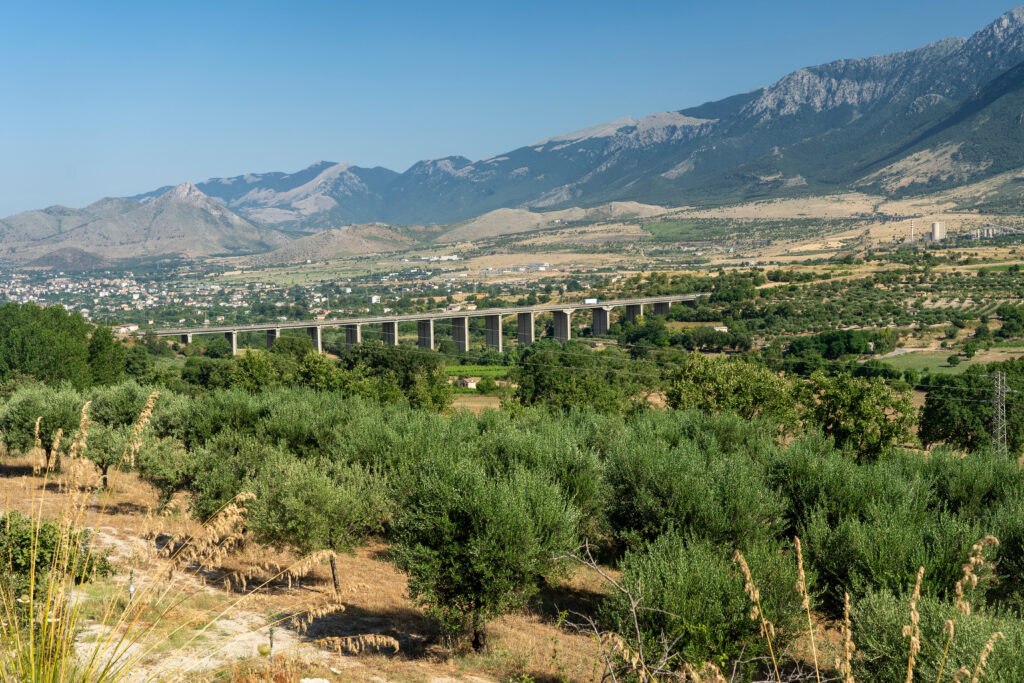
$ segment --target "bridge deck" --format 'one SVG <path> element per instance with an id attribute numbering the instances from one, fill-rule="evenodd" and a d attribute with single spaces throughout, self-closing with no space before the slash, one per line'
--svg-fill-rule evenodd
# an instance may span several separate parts
<path id="1" fill-rule="evenodd" d="M 188 334 L 209 334 L 233 332 L 248 332 L 285 329 L 304 329 L 314 327 L 337 327 L 346 325 L 445 319 L 465 317 L 478 317 L 515 315 L 519 313 L 586 310 L 605 307 L 620 307 L 632 305 L 693 301 L 701 297 L 709 296 L 709 292 L 692 294 L 600 301 L 596 303 L 563 303 L 534 306 L 479 309 L 468 311 L 435 311 L 407 314 L 354 318 L 338 318 L 321 320 L 270 322 L 244 325 L 210 326 L 168 329 L 150 328 L 158 336 L 178 336 Z"/>

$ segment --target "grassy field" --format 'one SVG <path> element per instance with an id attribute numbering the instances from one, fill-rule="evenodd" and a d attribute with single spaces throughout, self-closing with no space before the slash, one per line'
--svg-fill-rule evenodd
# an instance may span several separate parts
<path id="1" fill-rule="evenodd" d="M 920 352 L 910 353 L 885 359 L 885 362 L 901 370 L 913 369 L 919 372 L 928 371 L 952 374 L 959 374 L 966 370 L 969 366 L 978 362 L 978 355 L 972 360 L 967 360 L 961 357 L 960 365 L 950 366 L 946 361 L 954 352 L 950 350 L 944 350 L 940 352 Z"/>
<path id="2" fill-rule="evenodd" d="M 919 372 L 926 370 L 933 372 L 952 374 L 960 374 L 973 365 L 1006 360 L 1024 354 L 1024 350 L 1020 347 L 1019 342 L 1012 347 L 1003 347 L 986 352 L 979 352 L 973 359 L 969 360 L 960 355 L 961 362 L 955 366 L 950 366 L 947 361 L 950 356 L 954 354 L 954 350 L 926 351 L 911 353 L 884 359 L 885 362 L 901 370 L 913 369 Z"/>
<path id="3" fill-rule="evenodd" d="M 450 365 L 446 368 L 449 375 L 455 377 L 491 377 L 495 379 L 504 379 L 507 375 L 509 368 L 504 366 L 482 365 Z"/>

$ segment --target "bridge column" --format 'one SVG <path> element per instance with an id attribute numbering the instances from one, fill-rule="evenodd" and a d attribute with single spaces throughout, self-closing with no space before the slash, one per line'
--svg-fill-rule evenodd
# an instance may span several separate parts
<path id="1" fill-rule="evenodd" d="M 180 335 L 180 344 L 191 344 L 193 335 L 190 333 L 185 333 Z"/>
<path id="2" fill-rule="evenodd" d="M 434 348 L 434 319 L 417 320 L 417 343 L 420 348 L 430 349 Z"/>
<path id="3" fill-rule="evenodd" d="M 307 328 L 307 331 L 318 353 L 323 353 L 322 340 L 321 327 L 317 326 L 312 326 Z"/>
<path id="4" fill-rule="evenodd" d="M 361 343 L 361 324 L 349 324 L 344 326 L 345 330 L 346 342 L 347 349 L 355 345 Z"/>
<path id="5" fill-rule="evenodd" d="M 398 334 L 397 330 L 398 324 L 396 321 L 386 321 L 382 323 L 382 340 L 385 345 L 398 345 Z"/>
<path id="6" fill-rule="evenodd" d="M 531 345 L 535 340 L 535 333 L 534 312 L 530 311 L 528 312 L 522 312 L 517 314 L 517 340 L 519 345 Z"/>
<path id="7" fill-rule="evenodd" d="M 453 340 L 457 348 L 461 351 L 466 352 L 469 348 L 469 340 L 468 317 L 462 317 L 451 318 Z"/>
<path id="8" fill-rule="evenodd" d="M 643 315 L 643 304 L 628 304 L 625 313 L 627 321 L 634 322 L 636 318 Z"/>
<path id="9" fill-rule="evenodd" d="M 266 331 L 266 340 L 267 348 L 271 349 L 276 339 L 280 337 L 280 328 L 273 328 Z"/>
<path id="10" fill-rule="evenodd" d="M 237 355 L 238 348 L 237 341 L 237 331 L 230 331 L 225 333 L 225 337 L 231 345 L 231 350 L 232 356 Z"/>
<path id="11" fill-rule="evenodd" d="M 656 316 L 666 316 L 670 313 L 671 302 L 658 302 L 653 304 L 653 314 Z"/>
<path id="12" fill-rule="evenodd" d="M 502 352 L 503 348 L 502 329 L 502 315 L 489 315 L 485 317 L 486 347 Z"/>
<path id="13" fill-rule="evenodd" d="M 592 309 L 593 316 L 592 331 L 592 335 L 607 335 L 609 331 L 610 325 L 609 314 L 613 307 L 600 307 Z"/>
<path id="14" fill-rule="evenodd" d="M 564 343 L 569 341 L 571 337 L 571 315 L 574 309 L 568 309 L 559 311 L 553 311 L 554 323 L 554 335 L 556 340 Z"/>

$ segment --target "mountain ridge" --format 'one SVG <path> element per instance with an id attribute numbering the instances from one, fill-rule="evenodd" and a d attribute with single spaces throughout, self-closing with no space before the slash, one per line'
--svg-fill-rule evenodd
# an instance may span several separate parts
<path id="1" fill-rule="evenodd" d="M 185 200 L 196 193 L 198 233 L 215 224 L 216 236 L 197 251 L 223 248 L 240 252 L 282 248 L 295 232 L 317 233 L 356 224 L 433 225 L 463 222 L 502 209 L 545 211 L 623 202 L 668 206 L 718 204 L 858 188 L 884 195 L 923 193 L 971 182 L 1024 166 L 1024 119 L 1016 107 L 1024 108 L 1020 75 L 1024 72 L 1024 5 L 1010 10 L 966 38 L 944 38 L 920 47 L 889 54 L 839 60 L 795 70 L 767 86 L 689 108 L 637 117 L 627 116 L 538 141 L 477 162 L 458 155 L 418 161 L 403 172 L 322 160 L 296 172 L 252 173 L 163 188 L 129 198 L 102 200 L 82 209 L 51 207 L 0 221 L 0 236 L 29 243 L 42 238 L 64 247 L 60 236 L 82 224 L 118 223 L 117 216 L 142 210 L 133 207 L 153 206 L 174 190 Z M 347 233 L 333 233 L 331 247 Z M 144 225 L 146 212 L 133 219 Z M 361 237 L 363 246 L 376 240 Z"/>
<path id="2" fill-rule="evenodd" d="M 250 221 L 281 228 L 309 232 L 374 221 L 403 224 L 457 222 L 501 208 L 554 209 L 619 201 L 672 205 L 743 200 L 803 191 L 831 190 L 854 185 L 891 162 L 894 154 L 908 152 L 924 132 L 939 124 L 993 79 L 1024 61 L 1024 7 L 1013 8 L 967 38 L 944 38 L 923 46 L 890 54 L 839 60 L 798 69 L 761 88 L 697 106 L 635 118 L 627 116 L 541 140 L 477 162 L 458 155 L 418 161 L 402 172 L 322 161 L 294 173 L 248 174 L 199 182 L 198 187 Z M 1005 162 L 977 166 L 968 180 L 1007 169 Z M 935 183 L 908 183 L 902 189 L 930 189 Z"/>
<path id="3" fill-rule="evenodd" d="M 223 203 L 208 196 L 191 183 L 185 182 L 144 202 L 121 198 L 104 198 L 81 209 L 57 207 L 25 212 L 0 220 L 0 258 L 31 262 L 88 261 L 93 256 L 98 262 L 115 259 L 177 255 L 192 258 L 224 254 L 260 252 L 284 246 L 290 239 L 276 230 L 254 224 L 229 210 Z"/>

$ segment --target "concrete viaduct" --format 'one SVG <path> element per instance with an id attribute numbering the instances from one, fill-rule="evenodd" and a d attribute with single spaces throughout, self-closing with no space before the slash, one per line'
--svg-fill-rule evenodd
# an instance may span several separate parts
<path id="1" fill-rule="evenodd" d="M 526 307 L 497 308 L 468 311 L 444 311 L 386 316 L 278 323 L 265 323 L 235 326 L 206 326 L 198 328 L 168 329 L 153 329 L 156 335 L 162 337 L 178 337 L 183 344 L 191 343 L 193 335 L 223 334 L 231 344 L 233 354 L 237 352 L 238 332 L 265 331 L 268 349 L 284 329 L 306 329 L 318 351 L 322 351 L 322 327 L 344 327 L 347 345 L 352 346 L 361 342 L 363 325 L 382 325 L 382 338 L 385 344 L 398 345 L 398 322 L 417 322 L 417 343 L 420 348 L 434 349 L 434 322 L 439 319 L 451 319 L 453 341 L 460 350 L 469 351 L 469 317 L 484 318 L 486 346 L 502 352 L 502 320 L 504 316 L 516 315 L 518 344 L 528 345 L 535 340 L 534 318 L 537 313 L 552 313 L 554 320 L 554 337 L 561 342 L 569 341 L 571 334 L 571 315 L 578 310 L 592 310 L 592 328 L 595 335 L 607 334 L 610 326 L 610 312 L 617 307 L 624 307 L 626 319 L 630 321 L 643 314 L 644 306 L 650 306 L 654 315 L 667 315 L 673 302 L 690 302 L 710 295 L 705 293 L 603 301 L 596 303 L 564 303 Z"/>

